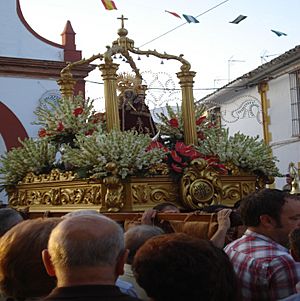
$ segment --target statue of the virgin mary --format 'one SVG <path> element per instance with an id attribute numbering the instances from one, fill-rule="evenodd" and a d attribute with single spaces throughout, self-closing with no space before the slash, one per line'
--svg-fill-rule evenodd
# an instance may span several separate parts
<path id="1" fill-rule="evenodd" d="M 140 133 L 148 134 L 154 137 L 157 131 L 149 109 L 145 102 L 147 85 L 142 85 L 142 80 L 139 78 L 126 73 L 123 73 L 118 76 L 117 83 L 117 88 L 121 94 L 118 95 L 119 103 L 119 114 L 121 125 L 121 130 L 134 130 Z"/>

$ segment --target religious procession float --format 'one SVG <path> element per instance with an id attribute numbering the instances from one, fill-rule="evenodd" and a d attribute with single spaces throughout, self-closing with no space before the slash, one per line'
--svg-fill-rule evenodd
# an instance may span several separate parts
<path id="1" fill-rule="evenodd" d="M 177 56 L 150 50 L 144 51 L 134 47 L 134 41 L 127 37 L 128 32 L 124 27 L 124 19 L 122 15 L 122 25 L 118 32 L 119 36 L 105 52 L 80 61 L 68 64 L 61 72 L 61 77 L 58 81 L 62 98 L 52 102 L 47 100 L 41 102 L 35 112 L 37 119 L 35 123 L 40 126 L 38 139 L 28 139 L 21 142 L 23 146 L 11 150 L 0 158 L 1 187 L 6 189 L 9 196 L 9 205 L 18 209 L 27 208 L 31 212 L 67 212 L 77 209 L 95 209 L 101 212 L 132 212 L 145 210 L 163 202 L 172 202 L 182 209 L 195 210 L 211 204 L 219 204 L 232 205 L 246 195 L 273 182 L 273 177 L 279 174 L 270 148 L 257 138 L 246 136 L 240 133 L 230 136 L 228 130 L 220 126 L 220 121 L 202 106 L 194 104 L 193 89 L 193 79 L 196 73 L 191 70 L 191 64 L 181 55 Z M 142 56 L 153 56 L 163 60 L 174 60 L 182 64 L 177 75 L 182 92 L 182 101 L 175 109 L 167 104 L 167 113 L 159 113 L 157 117 L 159 121 L 155 124 L 145 101 L 147 86 L 143 85 L 143 78 L 131 54 Z M 96 113 L 92 101 L 79 95 L 75 96 L 73 90 L 75 83 L 72 73 L 72 68 L 79 65 L 90 64 L 97 60 L 101 61 L 99 66 L 104 83 L 105 113 Z M 114 55 L 121 55 L 131 67 L 132 73 L 118 73 L 118 64 L 114 63 Z"/>

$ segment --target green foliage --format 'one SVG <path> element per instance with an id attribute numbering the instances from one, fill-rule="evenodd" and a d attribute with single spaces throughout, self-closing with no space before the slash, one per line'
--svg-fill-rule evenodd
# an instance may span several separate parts
<path id="1" fill-rule="evenodd" d="M 274 176 L 280 176 L 279 170 L 276 166 L 275 162 L 278 161 L 276 157 L 272 156 L 272 152 L 270 147 L 257 137 L 253 137 L 247 136 L 239 132 L 234 134 L 233 136 L 229 136 L 229 129 L 223 129 L 217 130 L 211 129 L 207 134 L 206 140 L 199 141 L 199 145 L 195 148 L 204 155 L 217 155 L 223 164 L 230 163 L 247 171 L 249 171 L 259 175 Z"/>
<path id="2" fill-rule="evenodd" d="M 162 162 L 162 161 L 166 154 L 162 149 L 154 148 L 156 149 L 147 150 L 151 142 L 151 138 L 147 135 L 139 134 L 132 131 L 113 131 L 109 133 L 96 133 L 90 136 L 85 136 L 83 135 L 77 136 L 77 148 L 72 148 L 66 145 L 63 156 L 63 161 L 74 166 L 80 170 L 88 171 L 88 175 L 94 178 L 101 178 L 107 175 L 105 167 L 107 163 L 112 162 L 116 164 L 118 168 L 118 174 L 124 179 L 127 175 L 132 175 L 140 171 L 146 170 L 153 164 Z"/>
<path id="3" fill-rule="evenodd" d="M 17 148 L 14 148 L 5 154 L 0 157 L 0 186 L 1 190 L 7 186 L 13 186 L 17 184 L 28 172 L 33 172 L 36 174 L 42 173 L 49 172 L 54 165 L 57 148 L 53 145 L 44 140 L 35 141 L 32 139 L 28 139 L 19 142 L 23 145 Z"/>

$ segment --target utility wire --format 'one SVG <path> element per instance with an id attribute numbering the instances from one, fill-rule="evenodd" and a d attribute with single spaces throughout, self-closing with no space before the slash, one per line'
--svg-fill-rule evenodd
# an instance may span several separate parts
<path id="1" fill-rule="evenodd" d="M 164 88 L 154 87 L 150 87 L 146 89 L 148 90 L 152 90 L 167 91 L 181 91 L 181 88 Z M 249 87 L 246 85 L 242 86 L 228 87 L 223 87 L 222 89 L 226 90 L 243 89 Z M 193 88 L 194 91 L 201 90 L 217 90 L 220 88 L 213 87 L 209 87 L 207 88 Z M 104 85 L 104 82 L 100 82 L 88 80 L 86 80 L 86 82 L 94 84 Z"/>
<path id="2" fill-rule="evenodd" d="M 139 48 L 140 48 L 151 43 L 152 42 L 170 33 L 183 26 L 184 25 L 188 24 L 188 22 L 185 22 L 180 25 L 172 29 L 157 37 L 145 43 L 138 47 Z M 196 19 L 201 16 L 211 11 L 220 6 L 229 1 L 230 0 L 226 0 L 214 6 L 200 14 L 195 17 Z"/>

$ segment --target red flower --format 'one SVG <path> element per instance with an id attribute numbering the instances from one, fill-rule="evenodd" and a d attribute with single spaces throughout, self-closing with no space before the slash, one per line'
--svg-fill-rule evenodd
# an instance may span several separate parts
<path id="1" fill-rule="evenodd" d="M 60 121 L 56 129 L 59 133 L 60 132 L 64 130 L 64 126 L 62 122 Z"/>
<path id="2" fill-rule="evenodd" d="M 204 140 L 205 138 L 205 136 L 203 132 L 202 131 L 198 131 L 200 132 L 197 132 L 197 138 L 201 140 Z"/>
<path id="3" fill-rule="evenodd" d="M 179 124 L 177 119 L 175 118 L 173 118 L 169 120 L 169 124 L 171 127 L 178 128 Z"/>
<path id="4" fill-rule="evenodd" d="M 76 118 L 79 114 L 80 116 L 83 112 L 83 108 L 81 107 L 77 107 L 79 108 L 75 108 L 73 111 L 73 114 Z"/>
<path id="5" fill-rule="evenodd" d="M 208 163 L 209 164 L 217 164 L 219 162 L 219 158 L 214 156 L 205 156 L 205 158 L 204 158 Z"/>
<path id="6" fill-rule="evenodd" d="M 164 150 L 166 152 L 170 151 L 167 149 L 169 148 L 167 148 L 161 143 L 157 141 L 151 141 L 150 145 L 148 146 L 146 150 L 148 151 L 152 149 L 157 148 Z"/>
<path id="7" fill-rule="evenodd" d="M 197 158 L 201 157 L 201 153 L 199 153 L 199 152 L 195 150 L 191 150 L 188 155 L 188 158 L 189 156 L 190 160 L 193 160 Z"/>
<path id="8" fill-rule="evenodd" d="M 42 128 L 38 131 L 38 136 L 41 138 L 47 136 L 47 132 L 46 129 Z"/>
<path id="9" fill-rule="evenodd" d="M 184 142 L 177 141 L 175 145 L 175 150 L 178 152 L 180 152 L 182 148 L 186 147 L 186 144 L 185 146 Z"/>
<path id="10" fill-rule="evenodd" d="M 206 116 L 203 116 L 199 117 L 196 121 L 196 125 L 200 125 L 201 124 L 206 120 Z"/>
<path id="11" fill-rule="evenodd" d="M 175 145 L 175 148 L 176 152 L 177 152 L 182 155 L 185 155 L 186 152 L 191 150 L 192 149 L 191 146 L 188 146 L 186 145 L 182 142 L 177 141 Z"/>
<path id="12" fill-rule="evenodd" d="M 220 174 L 226 174 L 224 175 L 228 174 L 228 170 L 226 168 L 223 164 L 219 164 L 215 162 L 208 162 L 208 164 L 209 166 L 214 168 L 217 169 Z"/>
<path id="13" fill-rule="evenodd" d="M 204 156 L 203 159 L 205 159 L 207 161 L 208 165 L 209 166 L 214 168 L 218 170 L 219 173 L 224 174 L 228 174 L 228 170 L 226 169 L 225 165 L 219 163 L 219 159 L 218 156 Z"/>
<path id="14" fill-rule="evenodd" d="M 228 174 L 228 170 L 226 168 L 223 164 L 218 164 L 217 167 L 218 167 L 221 174 Z"/>
<path id="15" fill-rule="evenodd" d="M 106 114 L 104 113 L 99 113 L 101 112 L 97 113 L 96 113 L 92 116 L 91 117 L 91 122 L 94 124 L 102 122 L 105 122 L 106 118 Z"/>
<path id="16" fill-rule="evenodd" d="M 216 126 L 216 124 L 214 123 L 209 123 L 207 127 L 210 129 L 211 128 L 217 127 Z"/>
<path id="17" fill-rule="evenodd" d="M 86 137 L 87 136 L 92 135 L 95 130 L 93 129 L 91 129 L 89 130 L 84 133 Z"/>
<path id="18" fill-rule="evenodd" d="M 182 162 L 182 158 L 179 156 L 178 155 L 176 151 L 174 150 L 172 150 L 170 154 L 171 154 L 171 157 L 175 162 L 180 163 Z"/>
<path id="19" fill-rule="evenodd" d="M 197 151 L 191 146 L 190 145 L 188 146 L 186 145 L 182 142 L 176 142 L 175 146 L 175 150 L 181 155 L 187 157 L 191 160 L 193 160 L 197 158 L 201 157 L 201 154 Z"/>
<path id="20" fill-rule="evenodd" d="M 175 146 L 175 150 L 181 155 L 187 157 L 194 156 L 195 152 L 196 152 L 193 147 L 189 145 L 189 146 L 186 145 L 182 142 L 176 142 Z"/>
<path id="21" fill-rule="evenodd" d="M 182 173 L 183 172 L 183 168 L 178 165 L 174 163 L 173 164 L 172 162 L 171 167 L 174 171 L 178 173 Z"/>

